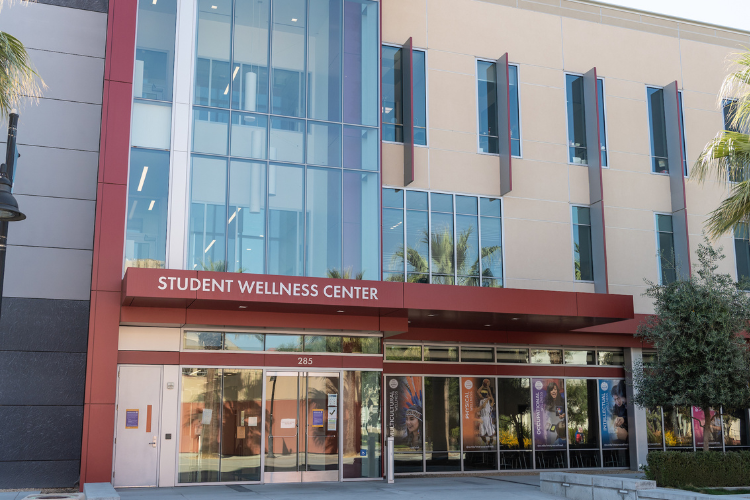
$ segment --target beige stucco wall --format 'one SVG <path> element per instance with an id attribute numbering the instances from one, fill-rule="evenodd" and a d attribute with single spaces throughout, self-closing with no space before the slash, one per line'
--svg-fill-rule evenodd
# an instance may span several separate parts
<path id="1" fill-rule="evenodd" d="M 506 287 L 593 292 L 593 285 L 574 281 L 570 204 L 589 204 L 587 167 L 568 164 L 564 72 L 584 73 L 594 67 L 604 80 L 609 163 L 603 178 L 610 292 L 633 294 L 637 313 L 652 312 L 651 304 L 641 295 L 646 287 L 643 279 L 658 280 L 654 213 L 671 211 L 668 176 L 651 173 L 650 146 L 645 85 L 664 86 L 676 80 L 683 93 L 688 163 L 694 161 L 707 141 L 723 126 L 716 96 L 727 70 L 727 57 L 750 39 L 746 34 L 587 3 L 558 0 L 383 0 L 383 42 L 402 44 L 411 36 L 415 47 L 427 50 L 428 122 L 428 147 L 416 147 L 414 188 L 495 196 L 500 194 L 498 156 L 477 154 L 476 58 L 496 59 L 508 52 L 510 62 L 519 66 L 522 158 L 513 160 L 513 191 L 504 197 Z M 727 188 L 710 181 L 703 186 L 687 182 L 687 201 L 691 251 L 700 243 L 704 218 L 725 196 Z M 383 144 L 383 181 L 386 186 L 403 187 L 403 149 L 397 144 Z M 727 257 L 721 270 L 735 274 L 732 235 L 720 239 Z"/>

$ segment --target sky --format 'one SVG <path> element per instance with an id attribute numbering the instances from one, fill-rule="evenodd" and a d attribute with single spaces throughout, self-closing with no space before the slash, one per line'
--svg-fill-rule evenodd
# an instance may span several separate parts
<path id="1" fill-rule="evenodd" d="M 604 3 L 667 15 L 737 29 L 750 31 L 750 0 L 598 0 Z"/>

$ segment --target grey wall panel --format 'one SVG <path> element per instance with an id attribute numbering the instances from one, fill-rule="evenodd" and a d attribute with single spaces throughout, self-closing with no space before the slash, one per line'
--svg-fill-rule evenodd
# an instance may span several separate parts
<path id="1" fill-rule="evenodd" d="M 0 30 L 6 31 L 15 36 L 28 48 L 104 58 L 107 26 L 107 15 L 104 13 L 65 8 L 37 3 L 22 4 L 18 3 L 11 7 L 6 5 L 0 17 Z"/>
<path id="2" fill-rule="evenodd" d="M 4 297 L 2 301 L 2 313 L 0 317 L 0 351 L 33 351 L 74 352 L 83 353 L 87 352 L 89 312 L 89 301 L 56 300 Z"/>
<path id="3" fill-rule="evenodd" d="M 99 58 L 33 49 L 29 49 L 29 55 L 38 73 L 43 79 L 47 86 L 43 91 L 43 97 L 48 98 L 98 104 L 102 104 L 104 59 Z"/>
<path id="4" fill-rule="evenodd" d="M 17 246 L 9 245 L 7 251 L 6 271 L 4 286 L 4 297 L 46 298 L 51 299 L 90 300 L 92 251 L 36 247 Z M 14 227 L 9 225 L 9 233 L 13 233 Z"/>
<path id="5" fill-rule="evenodd" d="M 106 13 L 108 10 L 108 0 L 36 0 L 38 3 L 58 6 Z"/>
<path id="6" fill-rule="evenodd" d="M 24 145 L 32 145 L 89 151 L 98 151 L 100 135 L 101 115 L 101 105 L 56 100 L 43 98 L 35 105 L 26 104 L 20 111 L 17 140 L 19 149 Z M 1 130 L 3 139 L 7 138 L 7 124 Z"/>
<path id="7" fill-rule="evenodd" d="M 9 245 L 34 246 L 92 250 L 96 207 L 95 201 L 36 196 L 30 196 L 17 194 L 16 198 L 22 212 L 27 216 L 26 220 L 13 223 L 9 230 L 8 241 Z"/>
<path id="8" fill-rule="evenodd" d="M 0 351 L 0 406 L 74 406 L 83 404 L 84 394 L 86 353 L 23 352 L 19 351 Z"/>
<path id="9" fill-rule="evenodd" d="M 21 156 L 18 160 L 13 189 L 14 194 L 19 195 L 33 194 L 33 195 L 90 200 L 96 200 L 98 164 L 98 152 L 92 152 L 24 145 L 19 145 L 18 149 Z M 5 143 L 1 142 L 0 151 L 5 151 Z"/>
<path id="10" fill-rule="evenodd" d="M 0 411 L 0 420 L 3 424 L 0 428 L 0 440 L 3 444 L 3 452 L 0 456 L 0 462 L 20 460 L 80 460 L 83 412 L 83 406 L 1 406 Z"/>
<path id="11" fill-rule="evenodd" d="M 40 488 L 71 487 L 78 481 L 80 470 L 80 460 L 71 460 L 69 461 L 32 461 L 0 462 L 0 489 L 7 488 Z"/>
<path id="12" fill-rule="evenodd" d="M 512 191 L 512 157 L 510 115 L 510 98 L 508 53 L 505 53 L 501 58 L 496 61 L 496 97 L 497 107 L 499 159 L 500 175 L 500 192 L 503 196 Z"/>

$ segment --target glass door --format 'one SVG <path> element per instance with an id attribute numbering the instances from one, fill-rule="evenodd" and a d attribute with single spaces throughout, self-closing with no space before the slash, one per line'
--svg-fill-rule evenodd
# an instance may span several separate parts
<path id="1" fill-rule="evenodd" d="M 340 373 L 302 372 L 266 372 L 266 431 L 264 481 L 268 483 L 282 482 L 337 481 L 339 477 L 339 399 Z"/>

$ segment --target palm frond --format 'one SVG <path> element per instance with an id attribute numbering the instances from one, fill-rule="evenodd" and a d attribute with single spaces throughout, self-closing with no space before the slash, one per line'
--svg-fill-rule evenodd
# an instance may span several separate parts
<path id="1" fill-rule="evenodd" d="M 706 228 L 709 235 L 715 239 L 729 231 L 737 224 L 741 222 L 747 222 L 750 211 L 750 180 L 745 180 L 734 185 L 730 193 L 729 197 L 722 201 L 718 208 L 711 212 L 707 221 Z"/>
<path id="2" fill-rule="evenodd" d="M 707 178 L 713 177 L 719 184 L 724 184 L 730 180 L 745 180 L 750 172 L 750 138 L 747 134 L 725 130 L 718 133 L 716 137 L 707 143 L 690 172 L 690 179 L 703 183 Z"/>
<path id="3" fill-rule="evenodd" d="M 0 118 L 6 117 L 12 109 L 20 107 L 24 99 L 30 99 L 35 103 L 40 96 L 42 88 L 47 87 L 36 71 L 24 46 L 16 37 L 4 32 L 0 32 Z"/>
<path id="4" fill-rule="evenodd" d="M 750 130 L 750 50 L 746 50 L 745 52 L 734 54 L 731 63 L 732 72 L 725 77 L 718 98 L 720 107 L 722 106 L 725 99 L 734 100 L 734 112 L 728 125 L 735 130 Z"/>

